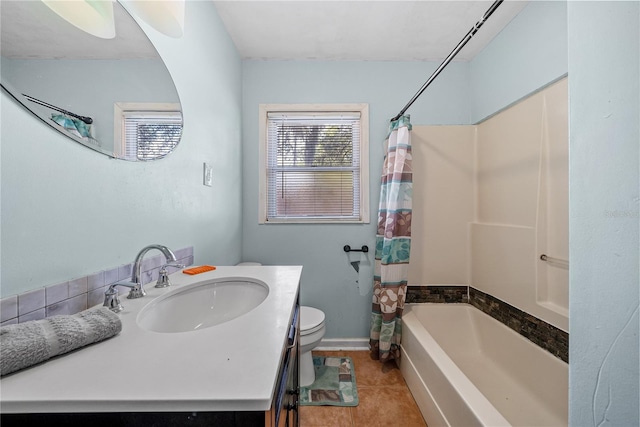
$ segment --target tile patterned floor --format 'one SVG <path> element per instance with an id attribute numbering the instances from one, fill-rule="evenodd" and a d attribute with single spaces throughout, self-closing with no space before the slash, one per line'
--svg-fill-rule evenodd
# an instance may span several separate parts
<path id="1" fill-rule="evenodd" d="M 300 406 L 300 427 L 426 427 L 424 420 L 395 362 L 390 362 L 383 365 L 379 362 L 370 358 L 368 351 L 313 351 L 314 355 L 335 356 L 347 356 L 352 358 L 354 364 L 360 404 L 356 407 L 306 406 Z"/>

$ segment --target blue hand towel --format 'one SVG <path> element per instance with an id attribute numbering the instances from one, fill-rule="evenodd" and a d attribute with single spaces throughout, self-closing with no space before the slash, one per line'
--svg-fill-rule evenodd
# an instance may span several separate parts
<path id="1" fill-rule="evenodd" d="M 73 315 L 53 316 L 45 319 L 0 327 L 0 375 L 5 375 L 45 361 L 51 358 L 111 337 L 119 333 L 122 329 L 122 325 L 118 315 L 105 307 L 95 307 Z"/>

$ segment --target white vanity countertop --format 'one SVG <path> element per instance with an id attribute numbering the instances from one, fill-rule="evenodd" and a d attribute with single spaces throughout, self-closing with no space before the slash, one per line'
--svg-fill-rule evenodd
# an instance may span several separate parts
<path id="1" fill-rule="evenodd" d="M 145 285 L 146 297 L 131 300 L 126 298 L 127 289 L 119 287 L 124 310 L 119 313 L 123 326 L 120 335 L 7 376 L 0 380 L 0 404 L 2 413 L 62 412 L 143 412 L 258 411 L 269 410 L 280 362 L 296 300 L 302 268 L 298 266 L 222 266 L 213 271 L 192 276 L 177 272 L 169 276 L 172 284 L 169 288 L 159 289 L 154 287 L 155 282 Z M 140 328 L 136 322 L 137 313 L 156 297 L 186 285 L 216 278 L 254 278 L 270 286 L 266 300 L 247 314 L 222 324 L 200 330 L 181 333 L 155 333 Z"/>

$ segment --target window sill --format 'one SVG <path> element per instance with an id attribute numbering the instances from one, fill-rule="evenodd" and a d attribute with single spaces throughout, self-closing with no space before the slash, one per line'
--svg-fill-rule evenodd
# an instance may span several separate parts
<path id="1" fill-rule="evenodd" d="M 259 225 L 281 224 L 333 224 L 337 225 L 342 224 L 368 224 L 371 222 L 367 220 L 363 220 L 333 219 L 315 219 L 293 218 L 291 219 L 277 219 L 263 220 L 259 221 Z"/>

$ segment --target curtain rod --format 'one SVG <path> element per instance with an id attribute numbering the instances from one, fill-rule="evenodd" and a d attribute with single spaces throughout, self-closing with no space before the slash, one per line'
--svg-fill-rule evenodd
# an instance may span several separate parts
<path id="1" fill-rule="evenodd" d="M 477 22 L 439 66 L 419 90 L 404 107 L 391 121 L 397 121 L 410 107 L 432 82 L 449 63 L 476 33 L 480 28 L 504 0 L 496 0 L 485 13 L 480 21 Z"/>
<path id="2" fill-rule="evenodd" d="M 70 116 L 78 119 L 89 125 L 93 123 L 93 119 L 91 117 L 83 116 L 79 115 L 63 109 L 54 105 L 48 103 L 31 96 L 23 93 L 22 95 L 28 100 L 35 103 Z"/>

